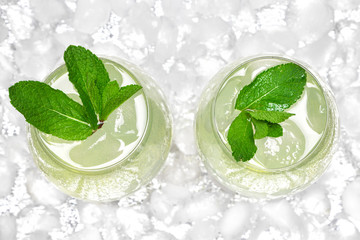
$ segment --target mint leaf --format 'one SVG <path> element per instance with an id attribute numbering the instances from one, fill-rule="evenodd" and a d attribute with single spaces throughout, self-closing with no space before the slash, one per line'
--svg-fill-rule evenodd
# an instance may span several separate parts
<path id="1" fill-rule="evenodd" d="M 300 98 L 306 83 L 306 73 L 304 69 L 293 63 L 288 63 L 286 64 L 278 65 L 268 69 L 257 76 L 255 78 L 252 82 L 241 90 L 238 96 L 236 103 L 235 108 L 239 110 L 253 109 L 271 111 L 282 111 L 288 108 Z"/>
<path id="2" fill-rule="evenodd" d="M 236 117 L 230 126 L 227 138 L 232 150 L 232 155 L 236 161 L 247 161 L 251 159 L 254 155 L 257 149 L 254 140 L 254 136 L 251 122 L 251 118 L 244 110 Z"/>
<path id="3" fill-rule="evenodd" d="M 22 81 L 17 83 L 9 88 L 9 96 L 12 104 L 19 112 L 23 114 L 27 122 L 44 132 L 67 140 L 81 140 L 85 139 L 92 134 L 92 129 L 83 106 L 71 99 L 66 94 L 59 90 L 54 89 L 45 83 L 34 81 Z"/>
<path id="4" fill-rule="evenodd" d="M 264 120 L 273 123 L 279 123 L 284 121 L 295 114 L 284 112 L 271 111 L 257 110 L 247 110 L 248 113 L 254 118 L 258 120 Z"/>
<path id="5" fill-rule="evenodd" d="M 116 82 L 118 81 L 110 81 L 106 86 L 103 93 L 102 100 L 102 104 L 103 104 L 102 108 L 104 109 L 107 102 L 119 92 L 120 88 L 118 83 Z"/>
<path id="6" fill-rule="evenodd" d="M 280 124 L 274 123 L 268 123 L 268 132 L 267 136 L 272 137 L 278 137 L 283 136 L 283 129 Z"/>
<path id="7" fill-rule="evenodd" d="M 109 76 L 102 61 L 95 55 L 88 50 L 80 46 L 76 46 L 70 45 L 66 50 L 64 54 L 64 58 L 69 74 L 69 79 L 73 84 L 78 92 L 81 100 L 87 112 L 91 125 L 94 129 L 98 129 L 98 120 L 96 114 L 100 114 L 102 110 L 102 94 L 108 82 L 110 81 Z"/>
<path id="8" fill-rule="evenodd" d="M 67 140 L 83 140 L 102 127 L 109 114 L 137 92 L 142 87 L 137 85 L 131 85 L 120 88 L 118 83 L 115 81 L 110 82 L 109 75 L 100 59 L 88 50 L 80 46 L 74 46 L 70 45 L 64 53 L 64 58 L 69 75 L 69 79 L 73 84 L 78 93 L 83 105 L 74 101 L 61 91 L 52 88 L 48 85 L 44 83 L 33 81 L 26 81 L 20 82 L 9 88 L 9 93 L 11 102 L 16 109 L 25 116 L 26 120 L 41 131 L 58 137 Z"/>
<path id="9" fill-rule="evenodd" d="M 256 139 L 260 139 L 265 137 L 268 136 L 268 123 L 265 121 L 258 120 L 254 118 L 251 119 L 251 120 L 254 126 L 255 130 L 254 138 Z"/>
<path id="10" fill-rule="evenodd" d="M 283 129 L 279 123 L 284 121 L 295 114 L 282 112 L 300 99 L 306 83 L 306 71 L 299 66 L 293 63 L 287 63 L 270 68 L 256 76 L 254 80 L 248 85 L 243 88 L 238 95 L 235 106 L 235 108 L 241 111 L 238 117 L 234 120 L 230 126 L 227 138 L 232 150 L 235 161 L 245 161 L 249 160 L 254 156 L 257 149 L 253 139 L 260 139 L 266 137 L 278 137 L 283 135 Z M 253 123 L 254 129 L 252 127 Z"/>
<path id="11" fill-rule="evenodd" d="M 124 102 L 131 97 L 138 91 L 142 88 L 141 86 L 137 85 L 129 85 L 122 87 L 121 87 L 119 91 L 115 93 L 115 84 L 112 84 L 104 93 L 103 99 L 107 101 L 104 104 L 103 110 L 101 113 L 100 117 L 100 121 L 105 121 L 112 111 L 113 111 L 117 108 Z"/>

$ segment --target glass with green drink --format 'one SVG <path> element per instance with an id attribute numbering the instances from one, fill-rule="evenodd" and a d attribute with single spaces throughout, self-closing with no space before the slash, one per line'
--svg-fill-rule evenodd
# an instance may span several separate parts
<path id="1" fill-rule="evenodd" d="M 71 128 L 71 125 L 59 125 L 63 131 L 67 131 L 65 138 L 61 137 L 62 132 L 51 132 L 58 123 L 54 120 L 48 128 L 43 129 L 45 125 L 38 126 L 39 120 L 32 122 L 33 115 L 43 113 L 28 113 L 25 117 L 27 121 L 32 123 L 27 125 L 29 145 L 36 163 L 48 179 L 64 192 L 76 198 L 94 201 L 109 201 L 116 200 L 135 191 L 148 182 L 158 173 L 165 161 L 170 147 L 172 133 L 171 118 L 162 94 L 151 78 L 139 68 L 133 64 L 121 59 L 108 57 L 99 59 L 108 74 L 108 82 L 114 86 L 113 90 L 102 90 L 102 102 L 106 101 L 110 107 L 103 104 L 102 113 L 95 115 L 99 118 L 95 128 L 91 129 L 90 123 L 85 122 L 90 118 L 85 110 L 83 120 L 75 114 L 71 115 L 73 110 L 68 112 L 68 120 L 74 120 L 78 127 L 68 131 L 65 128 Z M 44 81 L 50 87 L 61 91 L 79 106 L 85 107 L 83 95 L 81 97 L 81 87 L 68 80 L 75 77 L 69 73 L 71 68 L 75 66 L 81 70 L 81 63 L 67 62 L 67 65 L 62 65 L 50 74 Z M 84 78 L 90 78 L 87 73 L 92 72 L 98 74 L 100 67 L 97 69 L 99 61 L 82 56 L 84 60 L 96 65 L 84 72 Z M 13 105 L 21 112 L 21 105 L 15 101 L 20 90 L 10 88 L 10 95 Z M 88 95 L 96 110 L 95 100 L 96 95 L 92 94 L 92 85 L 85 82 L 90 80 L 85 79 L 84 89 L 89 90 Z M 50 110 L 61 117 L 67 114 L 61 107 L 67 104 L 62 102 Z M 77 131 L 84 126 L 90 129 L 88 134 L 83 137 L 73 137 L 83 133 Z M 46 97 L 40 96 L 41 92 L 38 92 L 38 100 L 44 102 L 48 101 Z M 125 97 L 127 93 L 125 89 L 130 89 L 135 86 L 139 87 Z M 106 120 L 100 118 L 102 114 L 106 116 Z M 106 109 L 114 109 L 105 114 Z M 106 98 L 107 94 L 112 97 Z M 94 81 L 99 81 L 99 77 Z"/>
<path id="2" fill-rule="evenodd" d="M 292 58 L 278 55 L 261 55 L 239 60 L 226 66 L 214 76 L 201 98 L 195 123 L 197 143 L 205 165 L 214 178 L 227 188 L 248 196 L 255 197 L 276 198 L 302 190 L 318 179 L 330 163 L 331 157 L 335 150 L 338 137 L 339 125 L 338 112 L 333 95 L 321 78 L 309 66 Z"/>

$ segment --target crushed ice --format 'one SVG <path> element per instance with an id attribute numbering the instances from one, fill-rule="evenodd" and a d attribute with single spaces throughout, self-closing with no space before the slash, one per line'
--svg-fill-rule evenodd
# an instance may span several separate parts
<path id="1" fill-rule="evenodd" d="M 124 1 L 108 0 L 47 0 L 10 0 L 0 2 L 0 129 L 0 174 L 1 178 L 0 201 L 0 239 L 120 239 L 164 240 L 189 239 L 354 239 L 360 239 L 360 132 L 359 128 L 360 86 L 359 72 L 360 58 L 360 2 L 356 0 L 294 0 L 276 0 L 266 1 L 256 0 L 232 1 L 210 0 L 128 0 Z M 68 44 L 81 44 L 101 54 L 118 56 L 134 62 L 151 74 L 165 94 L 174 119 L 174 140 L 168 160 L 162 172 L 147 186 L 116 203 L 98 204 L 85 202 L 73 199 L 60 192 L 42 176 L 32 161 L 26 145 L 24 119 L 10 106 L 6 89 L 14 82 L 25 79 L 41 80 L 62 61 L 62 53 Z M 265 52 L 284 53 L 306 61 L 325 78 L 334 92 L 340 111 L 342 130 L 340 146 L 329 169 L 315 185 L 294 196 L 270 202 L 249 199 L 223 189 L 208 176 L 199 158 L 195 144 L 193 123 L 200 94 L 207 82 L 221 67 L 237 58 Z"/>

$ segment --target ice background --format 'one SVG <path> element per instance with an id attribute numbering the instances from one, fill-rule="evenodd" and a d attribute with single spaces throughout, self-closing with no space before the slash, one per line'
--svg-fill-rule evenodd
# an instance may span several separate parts
<path id="1" fill-rule="evenodd" d="M 0 0 L 0 181 L 0 240 L 25 239 L 116 240 L 120 239 L 161 240 L 187 239 L 192 240 L 230 239 L 279 240 L 312 239 L 317 240 L 353 240 L 360 239 L 360 68 L 360 0 L 120 0 Z M 165 94 L 174 119 L 174 136 L 171 151 L 163 171 L 147 186 L 120 201 L 106 204 L 89 203 L 71 198 L 60 192 L 47 181 L 35 166 L 27 146 L 23 117 L 10 106 L 7 88 L 18 81 L 29 79 L 41 80 L 57 66 L 62 63 L 62 54 L 69 43 L 82 45 L 99 54 L 122 57 L 142 67 L 152 76 Z M 338 150 L 328 170 L 317 183 L 300 193 L 279 200 L 267 201 L 246 198 L 223 189 L 208 176 L 200 161 L 195 144 L 193 123 L 200 94 L 212 76 L 224 65 L 238 58 L 264 52 L 272 52 L 286 54 L 307 62 L 327 81 L 336 96 L 341 118 L 341 138 Z"/>

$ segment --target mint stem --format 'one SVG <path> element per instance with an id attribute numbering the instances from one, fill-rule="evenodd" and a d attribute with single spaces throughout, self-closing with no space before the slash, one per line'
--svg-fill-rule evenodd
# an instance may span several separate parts
<path id="1" fill-rule="evenodd" d="M 104 126 L 104 121 L 102 120 L 100 120 L 100 122 L 98 126 L 98 129 L 102 128 L 103 124 Z"/>

